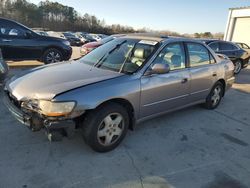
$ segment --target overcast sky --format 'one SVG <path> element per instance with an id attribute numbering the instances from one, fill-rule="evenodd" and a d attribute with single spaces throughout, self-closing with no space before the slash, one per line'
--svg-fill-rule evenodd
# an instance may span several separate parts
<path id="1" fill-rule="evenodd" d="M 95 15 L 100 19 L 104 19 L 107 24 L 119 24 L 132 26 L 137 29 L 145 27 L 157 30 L 167 30 L 176 31 L 180 33 L 189 33 L 210 31 L 211 32 L 224 32 L 226 25 L 228 14 L 228 8 L 250 6 L 250 0 L 104 0 L 58 0 L 56 1 L 68 6 L 74 7 L 79 13 L 83 14 L 87 13 Z M 41 0 L 29 0 L 37 5 Z"/>

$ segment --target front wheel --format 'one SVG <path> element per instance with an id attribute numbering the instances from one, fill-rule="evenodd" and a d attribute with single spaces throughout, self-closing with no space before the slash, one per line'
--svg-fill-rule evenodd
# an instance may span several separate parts
<path id="1" fill-rule="evenodd" d="M 234 72 L 235 74 L 239 74 L 241 72 L 242 68 L 242 62 L 239 60 L 238 59 L 235 63 L 235 67 Z"/>
<path id="2" fill-rule="evenodd" d="M 43 55 L 42 61 L 46 64 L 54 63 L 59 62 L 61 62 L 63 59 L 62 54 L 59 50 L 52 48 L 47 50 L 46 50 Z"/>
<path id="3" fill-rule="evenodd" d="M 96 109 L 88 114 L 87 115 L 83 123 L 83 136 L 86 143 L 94 150 L 98 152 L 107 152 L 112 150 L 116 148 L 121 142 L 124 138 L 128 129 L 129 121 L 129 117 L 127 111 L 121 105 L 114 103 L 110 103 Z"/>
<path id="4" fill-rule="evenodd" d="M 206 103 L 204 104 L 205 108 L 210 109 L 214 109 L 218 107 L 222 99 L 224 91 L 224 88 L 221 82 L 217 82 L 212 89 L 210 93 L 207 97 L 206 99 Z"/>

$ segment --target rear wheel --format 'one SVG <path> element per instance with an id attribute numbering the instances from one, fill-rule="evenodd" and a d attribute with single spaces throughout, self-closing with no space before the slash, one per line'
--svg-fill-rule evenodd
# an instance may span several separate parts
<path id="1" fill-rule="evenodd" d="M 214 109 L 218 107 L 220 103 L 223 96 L 224 90 L 223 84 L 221 82 L 217 82 L 212 89 L 210 93 L 207 97 L 206 99 L 206 103 L 204 104 L 205 108 L 210 109 Z"/>
<path id="2" fill-rule="evenodd" d="M 46 50 L 44 53 L 42 60 L 45 64 L 55 63 L 57 62 L 61 62 L 63 59 L 62 54 L 59 50 L 53 48 Z"/>
<path id="3" fill-rule="evenodd" d="M 242 64 L 241 60 L 237 60 L 235 63 L 235 67 L 234 72 L 235 74 L 239 74 L 241 72 L 242 68 Z"/>
<path id="4" fill-rule="evenodd" d="M 121 142 L 124 138 L 128 129 L 129 121 L 129 117 L 127 111 L 121 105 L 114 103 L 110 103 L 98 108 L 87 115 L 83 123 L 83 136 L 86 143 L 94 150 L 98 152 L 107 152 L 112 150 L 116 148 Z"/>

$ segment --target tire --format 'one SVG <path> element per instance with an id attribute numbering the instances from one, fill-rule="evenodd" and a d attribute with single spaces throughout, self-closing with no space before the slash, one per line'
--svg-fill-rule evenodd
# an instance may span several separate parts
<path id="1" fill-rule="evenodd" d="M 237 60 L 234 64 L 235 65 L 234 74 L 239 74 L 241 72 L 242 68 L 242 61 L 241 60 Z"/>
<path id="2" fill-rule="evenodd" d="M 204 107 L 211 110 L 216 109 L 219 105 L 223 97 L 224 89 L 224 87 L 222 83 L 221 82 L 217 82 L 214 86 L 209 94 L 206 99 L 206 104 L 205 102 Z"/>
<path id="3" fill-rule="evenodd" d="M 128 113 L 125 108 L 120 105 L 116 103 L 109 103 L 102 106 L 88 113 L 85 118 L 82 129 L 83 131 L 83 136 L 85 141 L 94 151 L 99 152 L 108 152 L 116 148 L 121 142 L 124 138 L 127 132 L 129 124 L 129 117 Z"/>
<path id="4" fill-rule="evenodd" d="M 45 64 L 55 63 L 57 62 L 61 62 L 63 60 L 63 56 L 61 52 L 58 50 L 54 48 L 49 48 L 51 49 L 46 50 L 43 55 L 42 60 Z"/>

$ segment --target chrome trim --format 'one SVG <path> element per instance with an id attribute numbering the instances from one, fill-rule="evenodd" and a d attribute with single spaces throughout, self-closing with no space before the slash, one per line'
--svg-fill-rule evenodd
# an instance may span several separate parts
<path id="1" fill-rule="evenodd" d="M 189 96 L 188 94 L 186 95 L 182 95 L 180 96 L 167 99 L 156 102 L 143 105 L 143 107 L 146 107 L 161 103 L 173 100 L 186 97 Z"/>
<path id="2" fill-rule="evenodd" d="M 190 95 L 198 94 L 204 92 L 209 91 L 209 89 L 203 89 L 205 90 L 201 90 L 196 92 L 191 93 Z"/>

